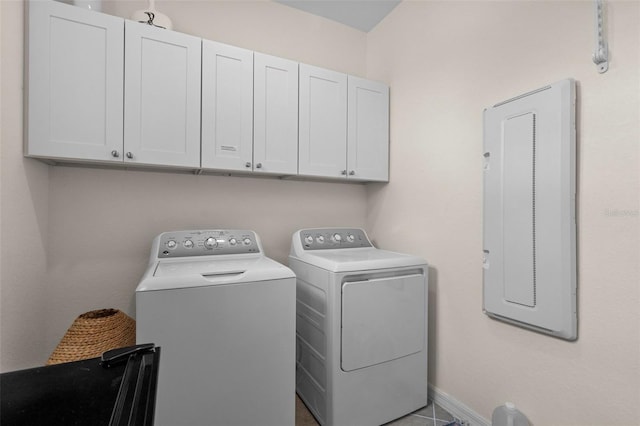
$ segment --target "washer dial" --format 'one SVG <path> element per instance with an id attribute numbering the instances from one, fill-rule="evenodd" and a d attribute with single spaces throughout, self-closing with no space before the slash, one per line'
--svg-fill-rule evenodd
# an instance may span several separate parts
<path id="1" fill-rule="evenodd" d="M 205 248 L 210 249 L 216 248 L 218 244 L 216 239 L 213 237 L 208 237 L 204 242 L 204 244 Z"/>

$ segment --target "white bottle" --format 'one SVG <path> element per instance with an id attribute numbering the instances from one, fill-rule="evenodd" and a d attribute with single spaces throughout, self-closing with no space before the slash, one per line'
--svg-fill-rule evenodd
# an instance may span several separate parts
<path id="1" fill-rule="evenodd" d="M 492 414 L 492 426 L 530 426 L 530 423 L 524 414 L 518 410 L 514 404 L 510 402 L 507 402 L 503 405 L 495 408 Z"/>

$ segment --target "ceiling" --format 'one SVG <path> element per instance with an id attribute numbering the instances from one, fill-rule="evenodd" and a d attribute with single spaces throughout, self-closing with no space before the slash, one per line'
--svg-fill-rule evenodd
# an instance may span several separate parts
<path id="1" fill-rule="evenodd" d="M 373 28 L 388 14 L 399 4 L 401 0 L 274 0 L 280 3 L 323 17 L 336 21 L 364 32 L 368 32 Z"/>

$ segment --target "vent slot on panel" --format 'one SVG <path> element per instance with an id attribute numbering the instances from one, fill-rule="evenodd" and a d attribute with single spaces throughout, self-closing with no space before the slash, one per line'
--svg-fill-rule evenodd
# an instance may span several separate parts
<path id="1" fill-rule="evenodd" d="M 536 273 L 535 242 L 535 113 L 528 113 L 508 118 L 503 123 L 502 154 L 504 176 L 509 178 L 502 179 L 503 209 L 503 236 L 504 270 L 504 297 L 507 301 L 531 307 L 535 306 Z M 530 191 L 522 190 L 531 187 Z"/>

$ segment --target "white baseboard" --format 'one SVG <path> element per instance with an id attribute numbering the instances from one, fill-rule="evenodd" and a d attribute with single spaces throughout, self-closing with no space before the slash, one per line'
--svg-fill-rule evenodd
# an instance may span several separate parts
<path id="1" fill-rule="evenodd" d="M 430 384 L 429 385 L 429 395 L 433 402 L 445 409 L 457 419 L 461 421 L 466 425 L 473 426 L 491 426 L 491 422 L 483 417 L 467 406 L 455 398 Z"/>

